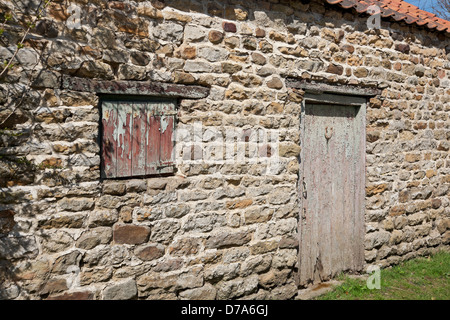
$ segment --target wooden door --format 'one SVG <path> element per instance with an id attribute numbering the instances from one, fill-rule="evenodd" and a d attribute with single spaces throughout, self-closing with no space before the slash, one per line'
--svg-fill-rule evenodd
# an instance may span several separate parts
<path id="1" fill-rule="evenodd" d="M 365 134 L 364 107 L 359 105 L 320 104 L 307 102 L 304 106 L 302 124 L 303 128 L 301 157 L 302 169 L 299 186 L 301 205 L 301 211 L 299 225 L 300 244 L 299 249 L 299 284 L 302 286 L 327 280 L 343 271 L 354 271 L 362 269 L 364 260 L 364 208 Z"/>

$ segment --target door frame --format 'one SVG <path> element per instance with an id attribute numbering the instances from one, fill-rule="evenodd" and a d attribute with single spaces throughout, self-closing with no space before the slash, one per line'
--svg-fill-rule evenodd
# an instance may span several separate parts
<path id="1" fill-rule="evenodd" d="M 366 150 L 366 114 L 367 96 L 358 96 L 341 94 L 317 92 L 307 90 L 301 103 L 300 126 L 300 141 L 301 145 L 300 158 L 300 167 L 298 185 L 299 211 L 298 227 L 298 239 L 299 243 L 298 256 L 298 271 L 297 276 L 299 285 L 305 285 L 300 282 L 301 278 L 302 238 L 302 230 L 301 226 L 303 218 L 303 209 L 304 203 L 303 192 L 304 192 L 302 183 L 304 176 L 304 158 L 305 132 L 306 104 L 334 105 L 335 106 L 355 106 L 359 109 L 355 118 L 355 123 L 359 123 L 361 132 L 360 143 L 361 145 L 359 158 L 364 171 L 359 177 L 358 187 L 359 193 L 356 201 L 360 211 L 359 222 L 362 225 L 358 227 L 359 232 L 358 237 L 361 242 L 357 255 L 355 259 L 358 263 L 355 269 L 362 270 L 365 262 L 364 251 L 365 221 L 365 186 Z"/>

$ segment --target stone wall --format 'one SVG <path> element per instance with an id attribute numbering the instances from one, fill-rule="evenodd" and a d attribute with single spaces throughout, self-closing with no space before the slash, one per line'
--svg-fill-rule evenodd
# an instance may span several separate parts
<path id="1" fill-rule="evenodd" d="M 17 55 L 16 62 L 0 80 L 1 126 L 0 155 L 0 277 L 0 297 L 7 299 L 283 299 L 295 298 L 298 246 L 297 227 L 299 204 L 297 187 L 300 147 L 300 114 L 303 91 L 286 87 L 286 77 L 382 89 L 381 94 L 371 99 L 367 107 L 366 230 L 365 243 L 367 264 L 392 265 L 406 259 L 447 248 L 450 241 L 449 196 L 450 174 L 450 140 L 449 35 L 383 20 L 380 30 L 367 30 L 366 17 L 358 17 L 354 11 L 326 6 L 319 0 L 304 4 L 299 1 L 195 1 L 181 0 L 121 2 L 97 0 L 73 2 L 81 9 L 81 25 L 62 2 L 50 2 L 43 17 L 31 31 Z M 237 164 L 179 163 L 174 176 L 113 180 L 100 180 L 99 109 L 95 92 L 70 90 L 63 86 L 62 76 L 108 80 L 152 81 L 209 87 L 208 97 L 198 99 L 179 99 L 178 129 L 201 121 L 203 128 L 222 132 L 227 129 L 251 130 L 258 128 L 278 131 L 280 165 L 275 172 L 267 173 L 264 164 L 247 161 Z M 14 18 L 4 29 L 0 50 L 2 57 L 11 57 L 21 34 Z M 11 2 L 2 0 L 0 8 L 3 15 L 13 7 Z"/>

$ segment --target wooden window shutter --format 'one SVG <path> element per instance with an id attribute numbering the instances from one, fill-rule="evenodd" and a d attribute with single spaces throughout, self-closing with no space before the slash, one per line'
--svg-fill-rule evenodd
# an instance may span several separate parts
<path id="1" fill-rule="evenodd" d="M 174 139 L 176 106 L 175 101 L 167 101 L 157 100 L 153 101 L 143 100 L 103 99 L 102 104 L 102 178 L 141 176 L 168 173 L 172 173 L 174 169 Z"/>

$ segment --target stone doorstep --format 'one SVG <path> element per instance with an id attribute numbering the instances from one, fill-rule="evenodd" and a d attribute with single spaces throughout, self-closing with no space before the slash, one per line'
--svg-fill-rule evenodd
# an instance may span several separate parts
<path id="1" fill-rule="evenodd" d="M 331 291 L 336 287 L 342 284 L 345 281 L 335 280 L 330 280 L 328 281 L 312 285 L 309 287 L 303 289 L 299 289 L 297 296 L 296 295 L 295 300 L 311 300 L 319 296 L 327 293 Z M 368 275 L 362 274 L 347 274 L 346 276 L 350 278 L 357 279 L 367 280 Z"/>
<path id="2" fill-rule="evenodd" d="M 297 297 L 296 295 L 295 300 L 311 300 L 319 296 L 327 293 L 331 291 L 336 287 L 342 284 L 344 282 L 342 281 L 335 280 L 331 280 L 329 281 L 328 281 L 316 284 L 313 285 L 304 289 L 300 289 L 298 292 Z"/>

